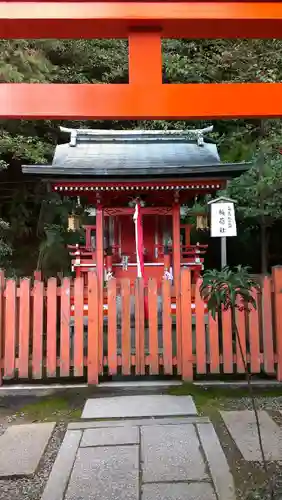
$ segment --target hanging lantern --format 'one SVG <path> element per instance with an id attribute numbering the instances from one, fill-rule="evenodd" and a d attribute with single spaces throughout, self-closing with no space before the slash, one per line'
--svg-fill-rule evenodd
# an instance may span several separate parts
<path id="1" fill-rule="evenodd" d="M 197 215 L 196 218 L 196 229 L 199 230 L 206 230 L 208 227 L 208 219 L 207 215 Z"/>
<path id="2" fill-rule="evenodd" d="M 75 214 L 70 214 L 68 218 L 68 230 L 71 231 L 76 231 L 80 229 L 80 218 L 79 216 Z"/>

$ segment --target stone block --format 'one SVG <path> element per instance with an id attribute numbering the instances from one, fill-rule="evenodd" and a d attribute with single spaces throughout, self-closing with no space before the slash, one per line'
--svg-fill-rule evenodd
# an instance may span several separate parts
<path id="1" fill-rule="evenodd" d="M 221 415 L 231 435 L 245 460 L 250 461 L 261 461 L 262 459 L 260 450 L 254 412 L 250 410 L 244 410 L 242 411 L 221 411 Z M 270 461 L 282 460 L 282 430 L 271 418 L 265 411 L 259 411 L 259 417 L 262 439 L 266 459 Z"/>
<path id="2" fill-rule="evenodd" d="M 224 453 L 212 423 L 205 424 L 199 423 L 197 427 L 201 443 L 215 488 L 218 500 L 236 500 L 234 480 L 229 467 Z"/>
<path id="3" fill-rule="evenodd" d="M 82 415 L 82 419 L 100 419 L 123 418 L 129 418 L 158 417 L 163 416 L 168 417 L 175 416 L 198 415 L 192 396 L 150 395 L 144 396 L 126 396 L 88 399 L 84 407 Z"/>
<path id="4" fill-rule="evenodd" d="M 207 483 L 192 483 L 188 484 L 182 483 L 169 483 L 161 484 L 156 483 L 152 484 L 147 484 L 143 485 L 142 490 L 142 494 L 141 499 L 144 500 L 216 500 L 215 494 L 211 484 Z"/>
<path id="5" fill-rule="evenodd" d="M 138 446 L 119 446 L 115 447 L 107 447 L 79 448 L 77 456 L 66 494 L 65 500 L 115 500 L 119 499 L 128 500 L 138 500 L 139 490 L 139 457 Z"/>
<path id="6" fill-rule="evenodd" d="M 95 429 L 88 429 L 84 431 L 81 443 L 81 447 L 98 446 L 111 446 L 122 445 L 139 444 L 139 429 L 136 427 L 115 427 Z"/>
<path id="7" fill-rule="evenodd" d="M 42 455 L 44 452 L 55 426 L 55 423 L 39 423 L 37 424 L 16 425 L 8 428 L 0 438 L 0 477 L 3 478 L 29 476 L 35 472 L 37 468 Z"/>
<path id="8" fill-rule="evenodd" d="M 143 427 L 141 433 L 141 444 L 143 467 L 143 482 L 149 482 L 200 480 L 207 478 L 206 467 L 203 458 L 201 454 L 199 441 L 194 426 L 189 425 Z"/>
<path id="9" fill-rule="evenodd" d="M 41 500 L 63 500 L 65 491 L 67 486 L 74 462 L 81 438 L 82 432 L 78 430 L 68 430 L 65 435 L 64 439 L 59 451 L 48 480 Z"/>
<path id="10" fill-rule="evenodd" d="M 107 420 L 100 421 L 92 420 L 88 420 L 76 422 L 72 422 L 68 424 L 68 430 L 83 430 L 95 428 L 123 427 L 133 427 L 163 425 L 195 424 L 200 423 L 210 423 L 210 419 L 205 416 L 199 416 L 178 417 L 164 418 L 166 417 L 154 418 L 133 419 Z"/>

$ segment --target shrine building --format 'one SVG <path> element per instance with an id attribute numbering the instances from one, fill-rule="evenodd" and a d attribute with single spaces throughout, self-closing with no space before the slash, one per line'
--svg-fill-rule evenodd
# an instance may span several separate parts
<path id="1" fill-rule="evenodd" d="M 84 226 L 85 244 L 70 248 L 73 268 L 77 276 L 84 276 L 87 282 L 87 272 L 94 269 L 103 283 L 112 276 L 118 279 L 128 277 L 132 282 L 138 276 L 143 276 L 146 282 L 152 276 L 160 282 L 165 275 L 175 283 L 180 279 L 180 268 L 187 266 L 191 269 L 194 283 L 204 266 L 205 253 L 209 251 L 207 245 L 190 244 L 191 223 L 181 223 L 181 214 L 189 214 L 189 207 L 193 206 L 196 200 L 209 194 L 213 196 L 226 186 L 227 181 L 242 174 L 250 166 L 245 163 L 222 163 L 215 143 L 206 137 L 213 127 L 195 130 L 116 130 L 72 129 L 61 127 L 61 131 L 70 137 L 68 142 L 57 145 L 51 165 L 23 165 L 23 173 L 49 182 L 53 191 L 68 197 L 76 197 L 78 203 L 81 198 L 87 199 L 90 214 L 95 216 L 93 224 Z M 207 221 L 205 215 L 198 213 L 197 218 L 199 226 L 205 228 Z"/>

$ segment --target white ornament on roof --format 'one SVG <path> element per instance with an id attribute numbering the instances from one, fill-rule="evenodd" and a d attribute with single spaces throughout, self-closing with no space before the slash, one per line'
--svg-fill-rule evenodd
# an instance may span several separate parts
<path id="1" fill-rule="evenodd" d="M 146 136 L 150 136 L 153 138 L 154 136 L 169 137 L 185 137 L 188 139 L 197 141 L 198 146 L 204 146 L 204 135 L 213 131 L 213 125 L 199 129 L 193 129 L 187 130 L 183 129 L 177 130 L 143 130 L 139 129 L 129 130 L 115 130 L 93 129 L 86 129 L 84 128 L 76 129 L 60 126 L 60 131 L 66 133 L 70 134 L 70 146 L 76 146 L 77 142 L 77 138 L 82 136 L 95 137 L 95 138 L 102 137 L 114 138 L 118 136 L 126 138 L 126 137 L 135 138 Z"/>

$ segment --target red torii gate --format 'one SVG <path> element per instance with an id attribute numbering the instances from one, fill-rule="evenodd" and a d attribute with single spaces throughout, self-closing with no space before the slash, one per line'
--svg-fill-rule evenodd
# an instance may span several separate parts
<path id="1" fill-rule="evenodd" d="M 282 83 L 202 84 L 162 84 L 162 71 L 161 38 L 282 38 L 282 2 L 244 1 L 176 2 L 172 1 L 136 2 L 55 1 L 45 2 L 39 0 L 34 2 L 19 1 L 0 2 L 0 37 L 6 39 L 19 38 L 129 38 L 129 84 L 0 84 L 0 118 L 101 119 L 180 119 L 254 117 L 280 117 L 282 113 Z"/>
<path id="2" fill-rule="evenodd" d="M 282 2 L 252 1 L 191 1 L 181 2 L 167 1 L 141 2 L 87 1 L 52 1 L 46 2 L 38 0 L 33 2 L 17 1 L 0 2 L 0 35 L 1 39 L 68 38 L 129 38 L 129 84 L 0 84 L 0 118 L 47 119 L 178 119 L 254 117 L 282 117 L 282 84 L 230 84 L 162 84 L 162 61 L 161 38 L 282 38 Z M 180 231 L 179 202 L 173 205 L 175 294 L 177 311 L 180 312 Z M 99 250 L 97 258 L 97 271 L 99 279 L 99 296 L 103 297 L 103 208 L 98 204 L 96 216 L 96 233 Z M 103 302 L 99 301 L 99 327 L 98 336 L 102 346 L 103 332 Z M 177 340 L 181 339 L 181 316 L 177 314 Z M 179 362 L 181 367 L 181 342 L 178 342 Z M 99 370 L 95 370 L 95 382 Z"/>

